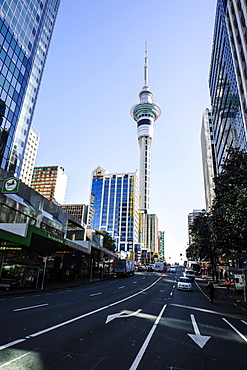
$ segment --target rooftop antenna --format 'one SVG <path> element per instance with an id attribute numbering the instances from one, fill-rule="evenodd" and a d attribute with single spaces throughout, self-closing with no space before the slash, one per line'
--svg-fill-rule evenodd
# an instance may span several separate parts
<path id="1" fill-rule="evenodd" d="M 148 44 L 146 40 L 145 45 L 145 58 L 144 73 L 144 85 L 147 86 L 148 86 Z"/>

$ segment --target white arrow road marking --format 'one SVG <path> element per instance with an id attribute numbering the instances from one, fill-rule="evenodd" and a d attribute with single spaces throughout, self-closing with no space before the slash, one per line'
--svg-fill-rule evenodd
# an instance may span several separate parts
<path id="1" fill-rule="evenodd" d="M 188 334 L 200 348 L 203 348 L 206 343 L 211 337 L 212 336 L 203 336 L 201 335 L 194 316 L 193 314 L 189 315 L 191 316 L 192 323 L 195 333 L 196 334 Z"/>
<path id="2" fill-rule="evenodd" d="M 116 318 L 124 318 L 137 315 L 138 313 L 142 311 L 142 309 L 139 309 L 135 312 L 133 312 L 129 314 L 125 314 L 124 315 L 125 311 L 122 311 L 122 312 L 110 315 L 108 315 L 105 323 L 106 324 L 111 321 L 115 319 Z"/>
<path id="3" fill-rule="evenodd" d="M 75 317 L 69 320 L 62 322 L 59 324 L 52 326 L 33 334 L 31 334 L 25 337 L 25 339 L 20 339 L 16 341 L 11 342 L 4 345 L 0 346 L 0 351 L 8 347 L 13 346 L 16 344 L 26 340 L 27 339 L 39 336 L 56 329 L 72 323 L 76 321 L 80 320 L 86 317 L 109 308 L 118 304 L 124 302 L 133 298 L 143 293 L 154 286 L 154 285 L 158 283 L 161 278 L 160 276 L 159 278 L 150 285 L 140 291 L 135 293 L 120 300 L 94 310 L 90 312 L 88 312 L 80 316 Z"/>
<path id="4" fill-rule="evenodd" d="M 233 326 L 229 321 L 224 318 L 221 318 L 238 334 L 243 340 L 245 340 L 247 343 L 247 338 Z"/>

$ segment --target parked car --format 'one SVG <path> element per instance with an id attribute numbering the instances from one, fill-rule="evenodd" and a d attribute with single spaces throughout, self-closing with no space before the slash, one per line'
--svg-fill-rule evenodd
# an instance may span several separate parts
<path id="1" fill-rule="evenodd" d="M 194 271 L 189 269 L 185 269 L 184 274 L 183 272 L 184 277 L 188 277 L 191 281 L 194 281 L 195 280 L 195 276 Z"/>
<path id="2" fill-rule="evenodd" d="M 191 291 L 192 289 L 192 284 L 190 278 L 186 277 L 180 277 L 178 282 L 177 285 L 177 289 L 180 290 L 187 290 Z"/>

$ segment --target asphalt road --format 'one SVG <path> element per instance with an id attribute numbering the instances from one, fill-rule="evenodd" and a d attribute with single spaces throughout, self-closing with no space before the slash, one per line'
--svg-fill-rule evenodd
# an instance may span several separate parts
<path id="1" fill-rule="evenodd" d="M 194 282 L 192 292 L 178 291 L 176 287 L 176 279 L 183 272 L 180 266 L 177 273 L 169 273 L 137 272 L 134 276 L 123 279 L 114 279 L 80 287 L 41 293 L 10 296 L 1 299 L 0 334 L 0 369 L 41 370 L 90 370 L 123 370 L 172 369 L 195 370 L 244 369 L 246 362 L 247 334 L 247 313 L 239 307 L 229 302 L 217 300 L 213 305 L 200 288 L 200 277 Z"/>

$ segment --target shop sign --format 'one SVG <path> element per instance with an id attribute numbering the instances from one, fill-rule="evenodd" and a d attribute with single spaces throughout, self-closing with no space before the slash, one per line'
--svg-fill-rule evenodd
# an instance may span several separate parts
<path id="1" fill-rule="evenodd" d="M 20 180 L 13 177 L 7 179 L 6 180 L 5 178 L 2 189 L 2 193 L 17 193 L 18 191 Z"/>
<path id="2" fill-rule="evenodd" d="M 234 277 L 234 281 L 236 290 L 240 290 L 244 289 L 245 285 L 246 285 L 245 280 L 245 275 L 243 274 L 235 274 Z"/>

